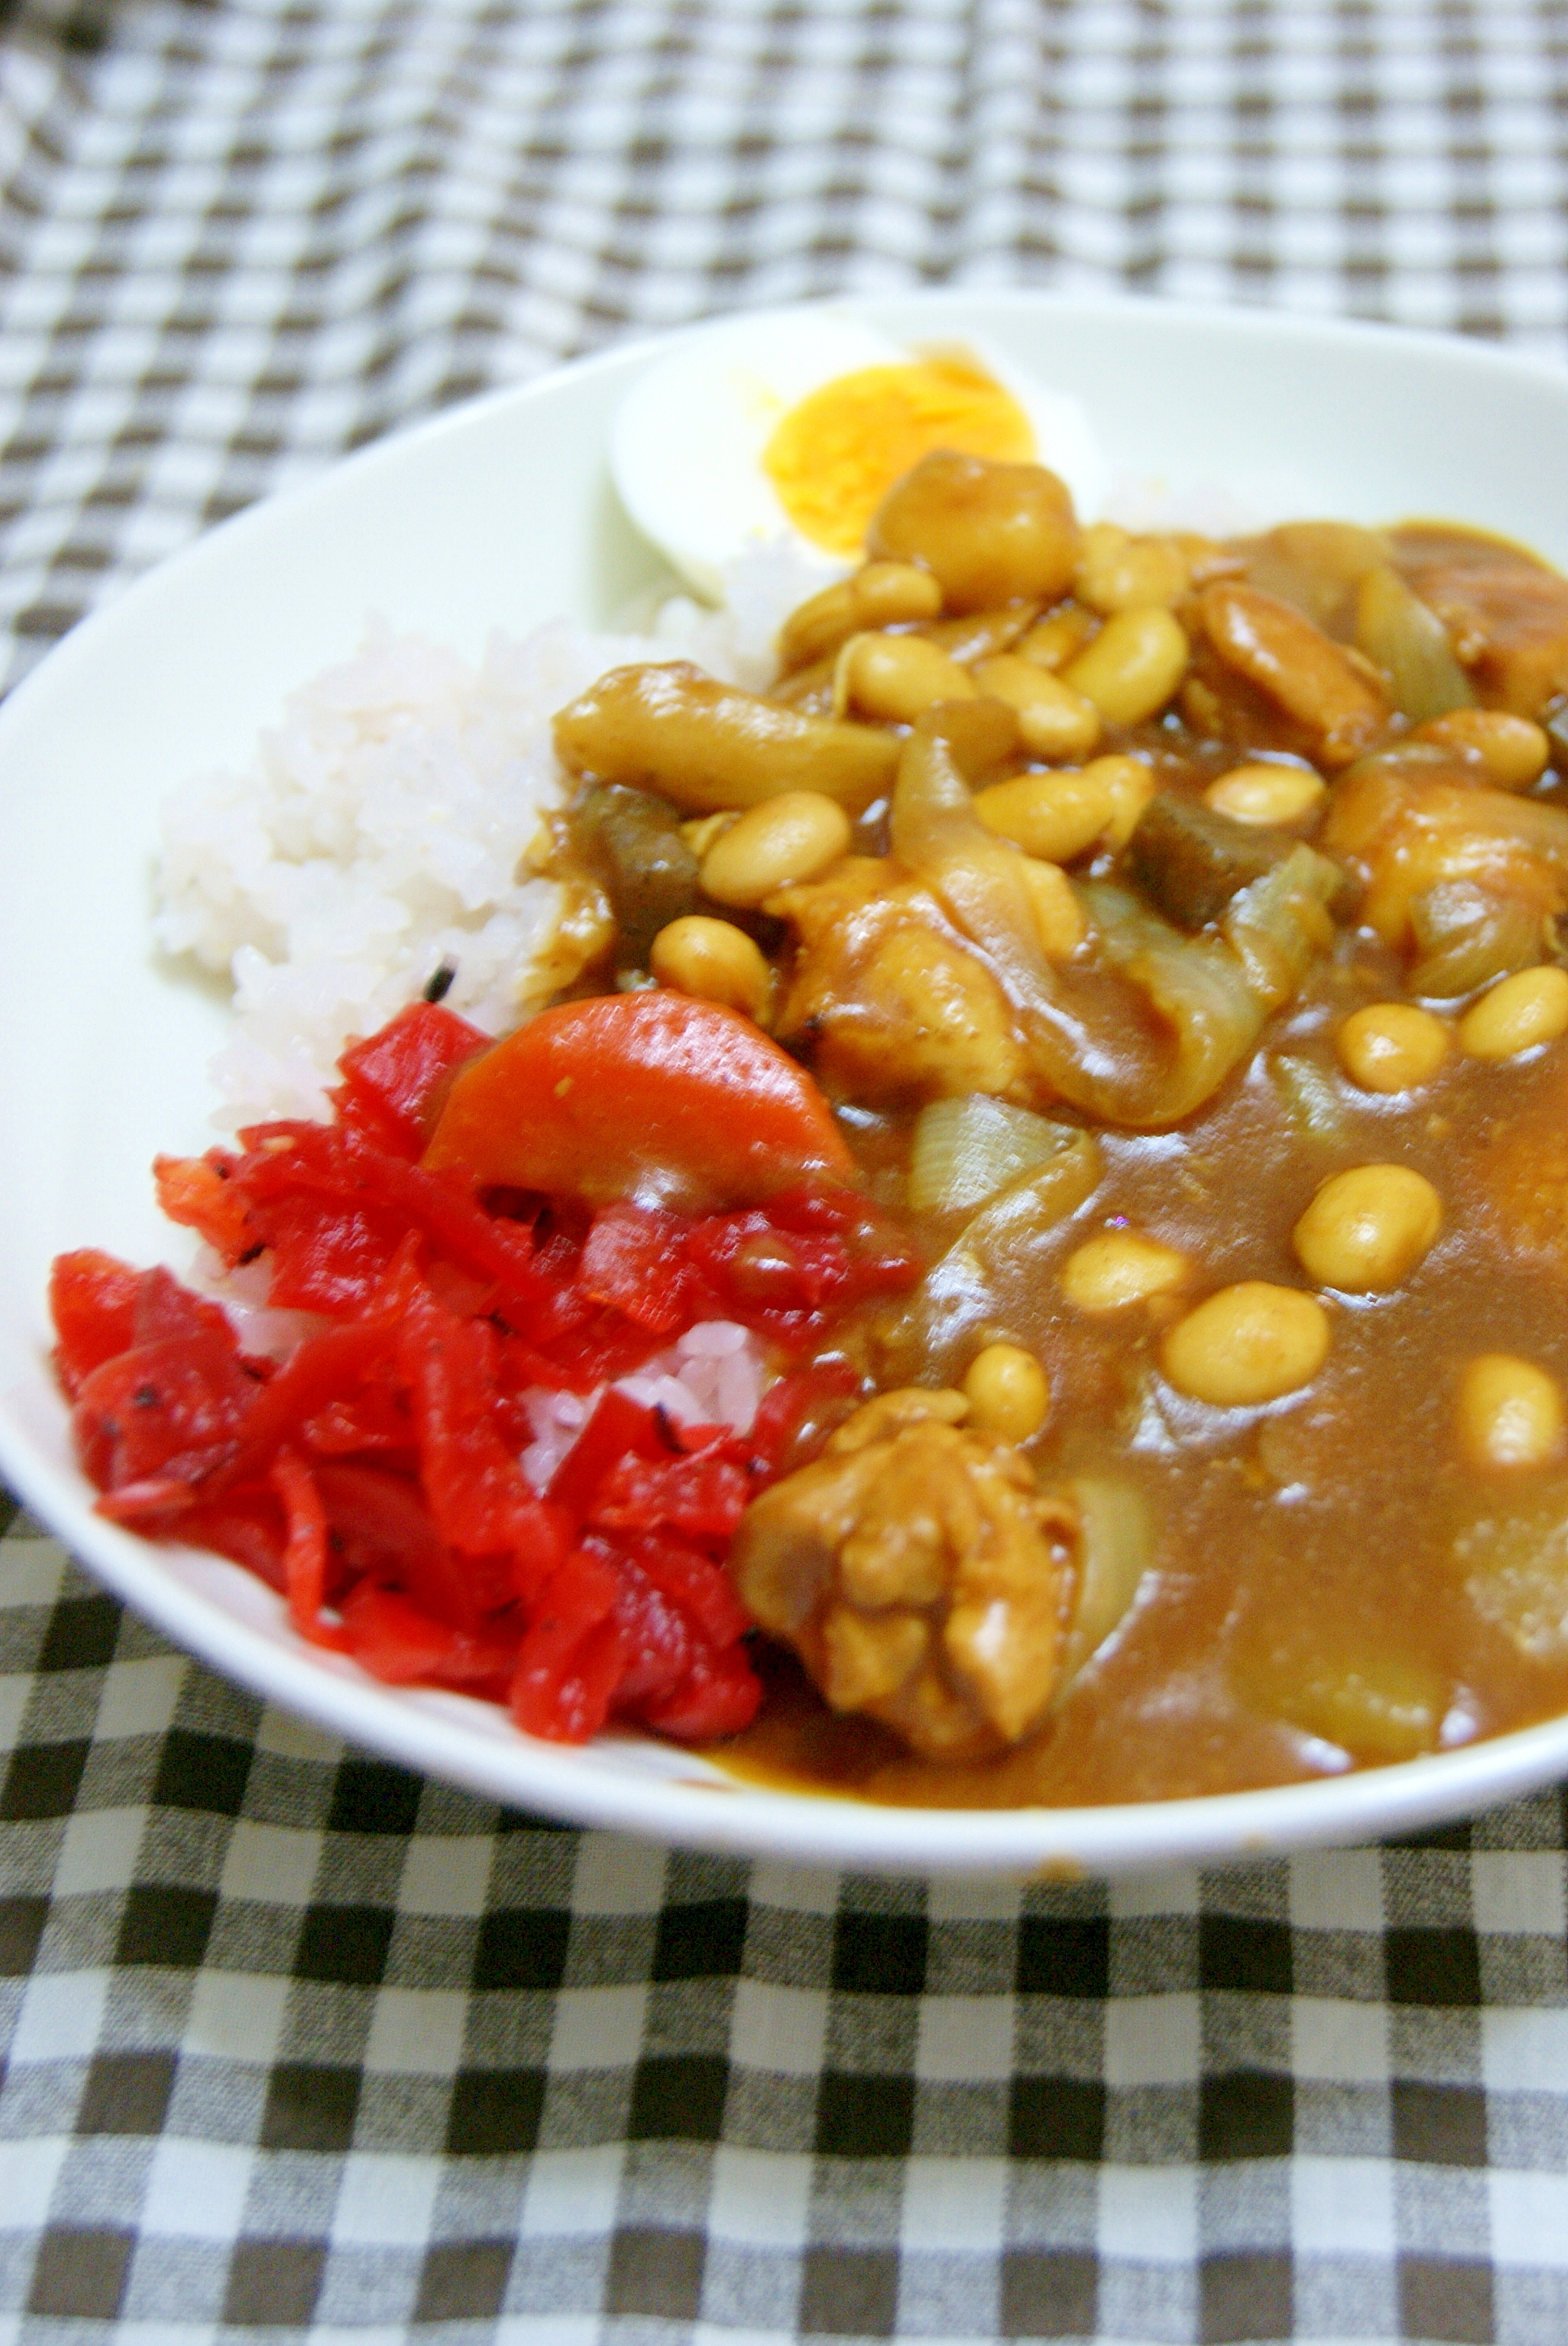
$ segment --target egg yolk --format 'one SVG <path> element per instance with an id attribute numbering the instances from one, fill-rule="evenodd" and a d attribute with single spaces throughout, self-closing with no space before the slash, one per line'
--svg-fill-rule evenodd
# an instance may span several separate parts
<path id="1" fill-rule="evenodd" d="M 1004 461 L 1031 461 L 1036 454 L 1033 434 L 1023 409 L 996 381 L 959 360 L 934 360 L 867 367 L 830 380 L 786 413 L 763 453 L 763 465 L 792 525 L 809 541 L 831 553 L 850 557 L 860 552 L 872 515 L 890 486 L 938 447 Z"/>

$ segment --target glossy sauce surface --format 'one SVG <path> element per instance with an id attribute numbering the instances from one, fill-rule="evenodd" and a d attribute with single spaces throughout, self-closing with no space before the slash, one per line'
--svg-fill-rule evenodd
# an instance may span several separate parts
<path id="1" fill-rule="evenodd" d="M 1547 1467 L 1500 1484 L 1468 1469 L 1454 1441 L 1455 1390 L 1463 1362 L 1480 1352 L 1522 1353 L 1568 1381 L 1568 1063 L 1559 1049 L 1502 1070 L 1457 1057 L 1419 1098 L 1377 1101 L 1339 1071 L 1331 1031 L 1361 1000 L 1383 998 L 1383 957 L 1371 950 L 1320 972 L 1296 1012 L 1210 1112 L 1176 1135 L 1105 1137 L 1104 1186 L 1003 1300 L 1001 1319 L 1046 1365 L 1054 1388 L 1053 1420 L 1032 1449 L 1047 1476 L 1109 1471 L 1142 1488 L 1156 1531 L 1155 1564 L 1134 1613 L 1042 1730 L 1002 1760 L 957 1770 L 914 1759 L 867 1722 L 834 1719 L 793 1669 L 784 1665 L 758 1722 L 721 1760 L 742 1773 L 816 1782 L 883 1800 L 937 1805 L 1110 1802 L 1228 1790 L 1338 1770 L 1349 1764 L 1329 1689 L 1349 1675 L 1388 1686 L 1431 1722 L 1410 1732 L 1410 1750 L 1502 1731 L 1568 1707 L 1568 1566 L 1562 1576 L 1564 1632 L 1555 1654 L 1526 1655 L 1469 1597 L 1455 1535 L 1501 1505 L 1568 1525 L 1568 1469 Z M 1425 1261 L 1392 1296 L 1332 1298 L 1329 1361 L 1307 1392 L 1253 1411 L 1222 1412 L 1181 1398 L 1159 1373 L 1157 1341 L 1180 1302 L 1088 1319 L 1061 1296 L 1059 1265 L 1084 1239 L 1121 1217 L 1190 1254 L 1204 1288 L 1253 1277 L 1300 1286 L 1288 1233 L 1322 1178 L 1373 1159 L 1413 1166 L 1444 1196 L 1447 1226 Z M 1500 1147 L 1524 1129 L 1556 1154 L 1558 1196 L 1532 1242 L 1492 1200 Z M 1279 1054 L 1319 1069 L 1344 1117 L 1340 1135 L 1303 1142 L 1276 1085 Z M 1361 1749 L 1362 1761 L 1410 1755 Z"/>
<path id="2" fill-rule="evenodd" d="M 767 1657 L 768 1696 L 756 1724 L 714 1758 L 749 1779 L 925 1805 L 1096 1804 L 1220 1792 L 1399 1761 L 1568 1708 L 1568 1455 L 1524 1468 L 1480 1470 L 1464 1456 L 1459 1394 L 1467 1363 L 1492 1353 L 1529 1362 L 1568 1390 L 1568 1038 L 1498 1061 L 1468 1056 L 1456 1040 L 1465 998 L 1428 1001 L 1449 1037 L 1443 1064 L 1408 1091 L 1380 1095 L 1351 1081 L 1335 1043 L 1344 1021 L 1365 1005 L 1417 1002 L 1410 957 L 1359 923 L 1352 889 L 1332 940 L 1256 1046 L 1201 1110 L 1169 1131 L 1122 1131 L 1047 1100 L 1044 1112 L 1095 1131 L 1104 1178 L 1077 1212 L 1034 1237 L 993 1284 L 983 1318 L 922 1347 L 891 1308 L 833 1333 L 831 1343 L 875 1387 L 957 1385 L 980 1344 L 1002 1339 L 1033 1352 L 1051 1382 L 1051 1415 L 1026 1452 L 1047 1486 L 1087 1474 L 1134 1486 L 1153 1528 L 1150 1563 L 1131 1611 L 1035 1730 L 998 1760 L 956 1766 L 915 1757 L 871 1720 L 833 1716 L 789 1656 Z M 1329 1358 L 1306 1387 L 1255 1407 L 1226 1409 L 1183 1397 L 1161 1372 L 1161 1339 L 1203 1297 L 1240 1280 L 1317 1292 L 1329 1318 Z M 1476 667 L 1489 705 L 1519 707 L 1543 672 L 1532 629 L 1561 660 L 1563 587 L 1526 556 L 1471 532 L 1424 525 L 1388 536 L 1400 567 L 1460 641 L 1470 614 L 1512 646 L 1509 661 Z M 1306 767 L 1302 728 L 1218 658 L 1199 633 L 1184 692 L 1163 717 L 1106 732 L 1100 751 L 1133 754 L 1175 800 L 1194 801 L 1249 757 Z M 1441 1231 L 1422 1260 L 1385 1293 L 1342 1293 L 1308 1277 L 1291 1244 L 1292 1229 L 1329 1177 L 1374 1164 L 1420 1174 L 1441 1199 Z M 1063 1290 L 1063 1265 L 1087 1239 L 1127 1228 L 1179 1251 L 1188 1270 L 1178 1288 L 1108 1313 L 1079 1310 Z M 1283 532 L 1237 556 L 1235 571 L 1307 612 L 1331 639 L 1351 639 L 1354 596 L 1315 541 Z M 906 1219 L 933 1261 L 964 1224 L 908 1216 L 903 1195 L 915 1107 L 839 1098 L 841 1120 L 874 1196 Z M 1092 958 L 1062 976 L 1063 993 L 1129 1066 L 1153 1046 L 1126 1012 L 1126 990 Z M 1080 858 L 1072 876 L 1127 884 L 1125 858 Z M 874 808 L 855 833 L 859 854 L 887 854 L 885 814 Z M 1559 768 L 1551 766 L 1522 799 L 1568 809 Z M 776 922 L 749 923 L 787 976 L 791 946 Z M 1289 831 L 1315 842 L 1322 809 Z"/>

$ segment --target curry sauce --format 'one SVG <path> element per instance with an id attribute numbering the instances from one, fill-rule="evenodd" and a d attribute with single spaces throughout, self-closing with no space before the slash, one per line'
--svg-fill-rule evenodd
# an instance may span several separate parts
<path id="1" fill-rule="evenodd" d="M 720 902 L 704 892 L 705 860 L 738 815 L 715 810 L 712 758 L 689 803 L 667 738 L 656 768 L 582 704 L 567 716 L 568 760 L 584 778 L 565 862 L 604 903 L 603 954 L 636 986 L 650 961 L 638 849 L 617 860 L 606 793 L 621 792 L 687 845 L 683 894 L 657 858 L 661 920 L 730 926 L 750 992 L 744 1003 L 824 1084 L 871 1194 L 905 1221 L 929 1266 L 925 1298 L 860 1311 L 825 1349 L 853 1370 L 861 1394 L 961 1392 L 988 1347 L 1026 1352 L 1044 1374 L 1044 1421 L 1013 1441 L 1045 1493 L 1114 1483 L 1147 1528 L 1141 1572 L 1116 1624 L 1004 1748 L 904 1747 L 887 1699 L 848 1716 L 814 1627 L 791 1635 L 830 1700 L 788 1651 L 770 1651 L 759 1720 L 713 1756 L 743 1777 L 916 1805 L 1095 1804 L 1236 1790 L 1438 1752 L 1568 1708 L 1568 999 L 1557 924 L 1568 901 L 1568 761 L 1553 729 L 1568 688 L 1568 585 L 1522 551 L 1444 524 L 1375 532 L 1309 523 L 1230 546 L 1084 533 L 1071 586 L 880 620 L 875 639 L 923 648 L 901 665 L 905 706 L 854 648 L 925 545 L 913 524 L 785 630 L 786 670 L 769 703 L 824 729 L 811 750 L 828 775 L 847 729 L 897 746 L 899 783 L 822 781 L 847 818 L 827 867 Z M 976 1098 L 1050 1124 L 1094 1163 L 955 1305 L 951 1265 L 977 1209 L 914 1197 L 933 1107 Z M 1177 1376 L 1173 1339 L 1207 1299 L 1262 1290 L 1298 1301 L 1322 1337 L 1310 1371 L 1257 1398 Z M 1431 1219 L 1392 1276 L 1313 1276 L 1303 1219 L 1328 1183 L 1392 1168 Z M 1159 1275 L 1109 1301 L 1073 1268 L 1108 1238 L 1107 1261 L 1145 1242 Z M 1172 1050 L 1183 954 L 1194 989 L 1227 986 L 1237 1029 L 1220 1052 L 1207 996 Z M 1097 643 L 1156 678 L 1141 707 L 1085 663 Z M 1017 877 L 1035 933 L 1025 975 L 999 901 Z M 952 1614 L 937 1604 L 920 1633 L 951 1678 Z M 799 1535 L 803 1588 L 831 1570 L 816 1533 Z M 1390 1035 L 1411 1053 L 1402 1082 L 1377 1057 Z M 1082 837 L 1074 823 L 1097 769 L 1105 790 Z M 1153 600 L 1116 588 L 1145 555 Z M 1032 657 L 1053 693 L 1013 672 Z M 1048 747 L 1071 718 L 1076 750 Z"/>
<path id="2" fill-rule="evenodd" d="M 1417 1105 L 1370 1101 L 1345 1079 L 1332 1051 L 1333 1028 L 1359 1001 L 1385 997 L 1383 956 L 1365 952 L 1329 968 L 1269 1046 L 1210 1111 L 1176 1134 L 1110 1140 L 1104 1188 L 1059 1233 L 1053 1257 L 999 1299 L 999 1319 L 1047 1365 L 1054 1406 L 1037 1449 L 1054 1474 L 1113 1468 L 1144 1491 L 1155 1533 L 1151 1569 L 1119 1634 L 1042 1730 L 1000 1760 L 957 1769 L 913 1758 L 868 1722 L 833 1718 L 799 1674 L 779 1668 L 757 1724 L 716 1757 L 738 1772 L 919 1805 L 1093 1804 L 1232 1790 L 1406 1757 L 1527 1723 L 1568 1708 L 1568 1468 L 1552 1465 L 1503 1490 L 1468 1470 L 1453 1438 L 1455 1385 L 1464 1362 L 1489 1351 L 1527 1355 L 1568 1384 L 1568 1064 L 1552 1054 L 1503 1073 L 1457 1058 Z M 1445 1196 L 1445 1233 L 1395 1297 L 1336 1299 L 1329 1361 L 1307 1392 L 1255 1411 L 1216 1412 L 1173 1393 L 1158 1372 L 1158 1338 L 1181 1306 L 1092 1321 L 1063 1302 L 1059 1267 L 1089 1232 L 1122 1216 L 1187 1252 L 1207 1285 L 1244 1278 L 1299 1280 L 1288 1235 L 1322 1178 L 1376 1156 L 1419 1168 Z M 1503 1604 L 1479 1605 L 1470 1590 L 1465 1534 L 1502 1507 L 1539 1521 L 1541 1550 L 1554 1560 L 1558 1625 L 1523 1646 Z M 1281 1055 L 1319 1072 L 1339 1113 L 1339 1129 L 1304 1134 L 1277 1076 Z M 1544 1137 L 1542 1181 L 1519 1179 L 1522 1136 Z"/>

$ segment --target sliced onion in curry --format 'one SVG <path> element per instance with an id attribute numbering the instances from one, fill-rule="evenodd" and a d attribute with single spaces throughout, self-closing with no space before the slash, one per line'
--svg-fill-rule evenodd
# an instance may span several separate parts
<path id="1" fill-rule="evenodd" d="M 975 1093 L 930 1102 L 919 1114 L 912 1131 L 907 1185 L 908 1203 L 916 1212 L 942 1214 L 971 1212 L 1058 1154 L 1064 1127 L 1051 1120 L 984 1093 Z"/>
<path id="2" fill-rule="evenodd" d="M 1103 1175 L 1103 1154 L 1095 1136 L 1076 1127 L 1051 1123 L 1051 1154 L 1029 1174 L 1003 1190 L 972 1216 L 953 1245 L 932 1267 L 904 1309 L 881 1336 L 886 1363 L 894 1382 L 952 1375 L 960 1354 L 980 1331 L 995 1323 L 1007 1289 L 1043 1276 L 1063 1223 L 1092 1197 Z"/>
<path id="3" fill-rule="evenodd" d="M 1358 584 L 1355 607 L 1355 645 L 1386 677 L 1394 708 L 1412 721 L 1424 721 L 1475 704 L 1476 695 L 1453 650 L 1447 630 L 1436 614 L 1417 597 L 1391 565 L 1383 562 L 1366 572 Z"/>
<path id="4" fill-rule="evenodd" d="M 1081 1476 L 1063 1486 L 1079 1511 L 1078 1579 L 1071 1620 L 1064 1646 L 1053 1703 L 1059 1706 L 1080 1674 L 1126 1616 L 1153 1558 L 1153 1536 L 1145 1503 L 1131 1485 L 1102 1477 Z"/>
<path id="5" fill-rule="evenodd" d="M 1418 896 L 1410 904 L 1410 929 L 1420 954 L 1409 975 L 1412 993 L 1437 1000 L 1456 1000 L 1473 993 L 1502 975 L 1533 965 L 1541 960 L 1544 947 L 1541 910 L 1515 897 L 1501 896 L 1461 880 L 1439 885 Z"/>
<path id="6" fill-rule="evenodd" d="M 1036 1066 L 1049 1085 L 1074 1106 L 1115 1125 L 1155 1129 L 1176 1124 L 1210 1097 L 1255 1042 L 1268 1014 L 1289 999 L 1309 963 L 1332 935 L 1326 908 L 1341 882 L 1337 868 L 1303 846 L 1234 898 L 1219 934 L 1189 940 L 1125 890 L 1094 885 L 1083 891 L 1096 926 L 1097 968 L 1054 970 L 1043 951 L 1017 850 L 985 830 L 939 729 L 917 727 L 901 753 L 891 806 L 891 846 L 899 861 L 925 883 L 986 959 L 1014 1009 Z"/>

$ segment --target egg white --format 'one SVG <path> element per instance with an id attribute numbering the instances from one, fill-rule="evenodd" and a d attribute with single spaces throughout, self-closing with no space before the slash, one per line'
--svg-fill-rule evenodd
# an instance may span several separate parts
<path id="1" fill-rule="evenodd" d="M 611 426 L 609 461 L 617 494 L 633 522 L 692 586 L 709 601 L 723 599 L 728 568 L 747 553 L 787 544 L 817 584 L 842 576 L 853 566 L 812 543 L 792 525 L 763 466 L 762 455 L 779 423 L 800 401 L 836 378 L 870 367 L 909 363 L 935 353 L 908 346 L 840 311 L 737 317 L 702 330 L 638 378 Z M 1058 473 L 1070 489 L 1081 518 L 1094 518 L 1103 492 L 1105 464 L 1080 403 L 1039 382 L 990 349 L 965 343 L 964 352 L 1007 391 L 1030 420 L 1039 461 Z"/>

